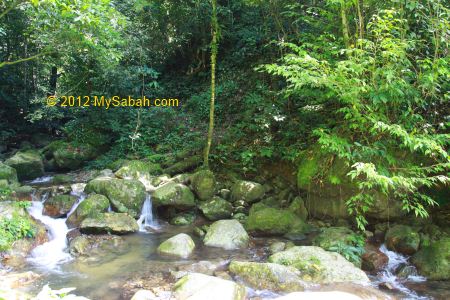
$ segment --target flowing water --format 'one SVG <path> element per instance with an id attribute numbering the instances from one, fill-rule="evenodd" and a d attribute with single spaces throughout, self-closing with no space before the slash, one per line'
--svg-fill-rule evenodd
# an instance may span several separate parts
<path id="1" fill-rule="evenodd" d="M 48 197 L 48 193 L 45 193 L 41 199 L 35 199 L 34 195 L 32 203 L 28 210 L 30 214 L 36 219 L 42 222 L 48 230 L 49 234 L 49 241 L 35 248 L 32 252 L 29 258 L 29 262 L 35 265 L 48 270 L 58 270 L 58 265 L 64 262 L 71 260 L 71 256 L 65 251 L 67 247 L 67 242 L 66 235 L 69 230 L 65 222 L 65 219 L 56 219 L 43 215 L 44 203 Z"/>
<path id="2" fill-rule="evenodd" d="M 144 202 L 141 214 L 139 219 L 138 220 L 139 230 L 142 232 L 147 232 L 147 229 L 150 228 L 156 230 L 160 228 L 159 224 L 153 216 L 152 206 L 151 195 L 148 193 Z"/>
<path id="3" fill-rule="evenodd" d="M 150 289 L 155 287 L 162 288 L 170 298 L 170 289 L 175 280 L 170 273 L 190 266 L 204 260 L 221 265 L 233 259 L 248 261 L 265 261 L 268 256 L 268 246 L 273 240 L 266 238 L 254 238 L 247 249 L 228 251 L 218 248 L 205 247 L 200 239 L 193 234 L 193 226 L 173 226 L 161 221 L 159 223 L 152 210 L 151 194 L 147 194 L 138 223 L 140 229 L 139 233 L 114 238 L 108 235 L 97 236 L 107 242 L 100 242 L 85 256 L 74 258 L 68 253 L 67 234 L 69 230 L 65 222 L 66 218 L 54 219 L 43 214 L 44 203 L 49 196 L 48 189 L 43 189 L 32 195 L 32 204 L 28 211 L 33 217 L 45 224 L 49 234 L 49 242 L 35 248 L 28 259 L 29 264 L 25 269 L 44 275 L 26 290 L 36 294 L 44 285 L 49 284 L 51 288 L 56 289 L 67 287 L 76 287 L 75 294 L 94 300 L 101 299 L 115 300 L 130 299 L 135 291 L 142 288 Z M 450 287 L 448 283 L 431 282 L 422 277 L 413 274 L 405 278 L 401 278 L 395 274 L 400 266 L 408 265 L 408 258 L 397 253 L 387 250 L 383 244 L 379 249 L 389 257 L 389 262 L 385 270 L 372 279 L 373 286 L 377 288 L 380 283 L 388 283 L 395 289 L 389 292 L 397 299 L 446 299 Z M 191 235 L 196 243 L 196 248 L 192 256 L 185 260 L 165 258 L 158 255 L 156 249 L 161 242 L 181 232 Z M 68 217 L 86 197 L 83 191 L 85 184 L 73 184 L 71 194 L 79 198 L 68 213 Z M 259 299 L 273 298 L 278 295 L 268 291 L 259 291 L 249 290 L 250 296 Z M 298 243 L 303 245 L 310 244 L 310 238 Z M 357 288 L 347 286 L 353 293 L 358 294 Z"/>
<path id="4" fill-rule="evenodd" d="M 378 274 L 375 280 L 374 284 L 381 283 L 386 283 L 390 285 L 393 289 L 400 292 L 404 295 L 403 299 L 421 299 L 419 300 L 432 299 L 426 296 L 420 296 L 414 291 L 407 287 L 408 283 L 422 282 L 426 281 L 426 277 L 419 276 L 413 271 L 411 275 L 409 275 L 405 278 L 401 278 L 396 275 L 400 267 L 407 267 L 415 270 L 414 266 L 411 265 L 408 260 L 409 258 L 396 252 L 388 250 L 384 244 L 380 246 L 380 251 L 386 255 L 389 260 L 387 265 L 383 271 Z"/>

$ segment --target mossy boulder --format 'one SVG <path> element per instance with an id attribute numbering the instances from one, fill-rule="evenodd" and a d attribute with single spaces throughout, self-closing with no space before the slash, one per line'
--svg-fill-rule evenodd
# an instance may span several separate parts
<path id="1" fill-rule="evenodd" d="M 326 219 L 332 218 L 335 219 L 351 219 L 345 202 L 360 191 L 354 181 L 353 183 L 347 174 L 351 169 L 351 164 L 343 159 L 334 159 L 328 155 L 322 154 L 318 147 L 312 147 L 302 153 L 298 167 L 297 176 L 297 185 L 300 190 L 307 191 L 308 195 L 305 199 L 305 204 L 308 209 L 310 217 Z M 394 197 L 388 197 L 376 192 L 370 192 L 375 202 L 366 214 L 371 218 L 378 220 L 391 220 L 402 217 L 406 214 L 402 209 L 401 201 L 397 201 Z"/>
<path id="2" fill-rule="evenodd" d="M 91 194 L 82 202 L 78 206 L 74 211 L 68 218 L 66 222 L 70 227 L 78 227 L 85 218 L 89 217 L 94 216 L 99 213 L 107 212 L 109 205 L 109 201 L 107 197 L 103 195 L 97 194 Z"/>
<path id="3" fill-rule="evenodd" d="M 207 219 L 214 221 L 231 217 L 231 216 L 233 212 L 233 206 L 227 201 L 219 197 L 215 196 L 209 201 L 201 203 L 199 207 Z"/>
<path id="4" fill-rule="evenodd" d="M 186 213 L 181 213 L 175 216 L 170 220 L 170 224 L 178 226 L 184 226 L 192 224 L 195 220 L 196 218 L 196 214 L 192 212 L 184 212 Z"/>
<path id="5" fill-rule="evenodd" d="M 6 160 L 4 163 L 9 166 L 13 168 L 17 171 L 17 176 L 20 181 L 24 180 L 33 179 L 42 176 L 44 173 L 44 166 L 42 158 L 39 152 L 34 150 L 28 150 L 26 151 L 22 151 L 18 152 L 13 156 Z"/>
<path id="6" fill-rule="evenodd" d="M 78 169 L 83 166 L 84 163 L 97 157 L 99 153 L 98 149 L 93 146 L 89 144 L 76 144 L 68 142 L 60 141 L 56 141 L 48 145 L 44 151 L 45 152 L 51 152 L 48 156 L 53 158 L 56 168 L 60 170 L 74 170 Z"/>
<path id="7" fill-rule="evenodd" d="M 223 248 L 227 250 L 230 250 L 248 247 L 249 237 L 243 226 L 236 220 L 221 220 L 213 223 L 209 228 L 205 236 L 204 240 L 205 246 L 218 247 Z"/>
<path id="8" fill-rule="evenodd" d="M 130 249 L 129 245 L 125 242 L 124 238 L 120 236 L 108 234 L 104 234 L 102 235 L 79 235 L 70 240 L 69 245 L 69 253 L 73 256 L 79 259 L 91 262 L 98 262 L 108 260 L 119 254 L 123 254 L 129 251 Z"/>
<path id="9" fill-rule="evenodd" d="M 326 250 L 331 251 L 336 251 L 343 248 L 360 249 L 360 252 L 354 252 L 354 254 L 349 260 L 357 266 L 360 267 L 361 265 L 361 260 L 360 256 L 363 251 L 364 242 L 364 238 L 358 235 L 350 229 L 345 227 L 330 227 L 328 228 L 322 228 L 320 233 L 313 239 L 312 243 L 314 246 L 318 246 Z"/>
<path id="10" fill-rule="evenodd" d="M 62 184 L 69 183 L 73 182 L 73 180 L 72 176 L 64 174 L 60 174 L 53 176 L 52 181 L 53 184 Z"/>
<path id="11" fill-rule="evenodd" d="M 191 186 L 194 192 L 198 199 L 203 201 L 211 199 L 214 195 L 216 182 L 215 178 L 214 173 L 208 170 L 201 170 L 192 175 L 191 180 Z"/>
<path id="12" fill-rule="evenodd" d="M 220 278 L 197 273 L 191 273 L 181 278 L 173 287 L 173 294 L 176 299 L 188 299 L 207 300 L 211 299 L 230 300 L 242 300 L 246 299 L 246 291 L 245 287 L 232 281 L 226 280 Z"/>
<path id="13" fill-rule="evenodd" d="M 320 233 L 313 239 L 313 245 L 318 246 L 326 250 L 336 247 L 340 244 L 344 244 L 346 245 L 353 246 L 357 234 L 350 229 L 345 227 L 330 227 L 328 228 L 322 228 Z"/>
<path id="14" fill-rule="evenodd" d="M 139 230 L 138 224 L 134 218 L 125 213 L 100 213 L 94 216 L 90 217 L 83 220 L 80 225 L 80 231 L 83 233 L 102 234 L 100 233 L 122 234 L 126 234 L 136 232 Z"/>
<path id="15" fill-rule="evenodd" d="M 289 210 L 290 210 L 293 212 L 304 221 L 306 221 L 308 217 L 308 212 L 305 206 L 304 200 L 300 197 L 295 197 L 289 206 Z"/>
<path id="16" fill-rule="evenodd" d="M 152 195 L 153 205 L 156 207 L 173 207 L 179 209 L 187 209 L 195 207 L 195 198 L 193 194 L 190 189 L 186 186 L 182 184 L 173 182 L 169 182 L 155 189 Z"/>
<path id="17" fill-rule="evenodd" d="M 282 292 L 304 291 L 306 283 L 300 279 L 300 272 L 295 268 L 272 263 L 262 263 L 250 262 L 232 261 L 228 269 L 234 274 L 238 276 L 254 289 L 261 290 L 268 290 Z"/>
<path id="18" fill-rule="evenodd" d="M 18 181 L 17 171 L 14 168 L 7 165 L 1 162 L 0 163 L 0 180 L 5 180 L 9 183 L 13 183 Z"/>
<path id="19" fill-rule="evenodd" d="M 168 239 L 161 244 L 159 246 L 157 249 L 158 253 L 163 255 L 174 256 L 182 258 L 186 258 L 190 256 L 195 248 L 195 244 L 191 237 L 186 234 L 182 233 Z"/>
<path id="20" fill-rule="evenodd" d="M 432 242 L 430 246 L 423 248 L 416 253 L 412 258 L 412 262 L 417 268 L 420 274 L 426 277 L 431 280 L 450 280 L 450 237 L 446 237 L 436 242 Z"/>
<path id="21" fill-rule="evenodd" d="M 68 212 L 69 212 L 77 200 L 77 197 L 76 197 L 72 195 L 56 195 L 46 201 L 45 200 L 43 213 L 46 215 L 56 218 L 58 218 L 66 216 Z"/>
<path id="22" fill-rule="evenodd" d="M 388 230 L 385 237 L 385 241 L 386 247 L 390 250 L 398 252 L 406 255 L 410 255 L 414 254 L 418 250 L 420 243 L 420 237 L 419 233 L 409 226 L 405 225 L 395 225 Z"/>
<path id="23" fill-rule="evenodd" d="M 237 201 L 242 200 L 248 203 L 253 203 L 263 198 L 265 191 L 264 187 L 260 184 L 255 182 L 249 181 L 237 181 L 232 185 L 231 190 L 231 197 L 233 201 Z"/>
<path id="24" fill-rule="evenodd" d="M 334 252 L 329 252 L 319 247 L 313 246 L 296 246 L 287 250 L 276 253 L 270 256 L 268 261 L 274 263 L 294 267 L 301 272 L 300 278 L 305 281 L 322 284 L 330 283 L 349 282 L 363 283 L 366 284 L 370 282 L 368 277 L 363 271 L 356 267 L 339 254 Z"/>
<path id="25" fill-rule="evenodd" d="M 153 189 L 151 182 L 154 175 L 160 174 L 162 169 L 160 165 L 149 162 L 142 161 L 136 160 L 127 161 L 115 172 L 115 176 L 119 178 L 126 179 L 135 179 L 140 181 L 144 184 L 147 189 Z"/>
<path id="26" fill-rule="evenodd" d="M 287 234 L 291 232 L 302 233 L 307 233 L 310 229 L 308 225 L 301 220 L 299 216 L 298 216 L 290 210 L 286 209 L 280 209 L 269 207 L 261 204 L 257 204 L 251 207 L 246 224 L 246 229 L 250 232 L 261 235 L 280 235 Z"/>
<path id="27" fill-rule="evenodd" d="M 144 186 L 140 181 L 132 179 L 121 179 L 106 177 L 99 177 L 89 182 L 86 186 L 84 191 L 87 193 L 95 193 L 104 195 L 108 198 L 115 212 L 127 213 L 133 217 L 138 217 L 140 214 L 142 206 L 145 200 L 146 190 Z"/>

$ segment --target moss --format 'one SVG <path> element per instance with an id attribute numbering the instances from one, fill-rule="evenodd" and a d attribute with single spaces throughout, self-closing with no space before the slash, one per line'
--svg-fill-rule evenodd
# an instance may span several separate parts
<path id="1" fill-rule="evenodd" d="M 260 206 L 257 210 L 252 207 L 246 223 L 247 230 L 258 233 L 269 234 L 273 235 L 280 234 L 285 234 L 291 231 L 296 223 L 301 220 L 290 210 L 282 210 L 274 208 Z"/>
<path id="2" fill-rule="evenodd" d="M 8 181 L 10 183 L 19 181 L 18 180 L 17 173 L 15 169 L 7 165 L 0 162 L 0 180 L 2 180 L 3 179 Z"/>
<path id="3" fill-rule="evenodd" d="M 34 150 L 28 150 L 26 151 L 22 151 L 18 152 L 13 156 L 5 161 L 5 164 L 15 169 L 17 172 L 18 179 L 21 180 L 33 179 L 43 175 L 44 173 L 44 167 L 42 159 L 39 152 Z"/>
<path id="4" fill-rule="evenodd" d="M 297 177 L 297 184 L 299 188 L 304 189 L 308 189 L 311 183 L 313 178 L 315 177 L 319 170 L 319 157 L 316 153 L 312 154 L 305 151 L 303 158 L 300 163 L 298 168 Z"/>
<path id="5" fill-rule="evenodd" d="M 434 242 L 429 246 L 422 249 L 413 256 L 412 261 L 417 268 L 420 274 L 427 277 L 431 280 L 450 280 L 450 238 L 446 237 L 436 242 Z"/>
<path id="6" fill-rule="evenodd" d="M 210 200 L 213 196 L 215 191 L 215 187 L 216 183 L 214 174 L 208 170 L 203 170 L 198 172 L 193 175 L 191 181 L 191 185 L 195 193 L 200 200 Z"/>

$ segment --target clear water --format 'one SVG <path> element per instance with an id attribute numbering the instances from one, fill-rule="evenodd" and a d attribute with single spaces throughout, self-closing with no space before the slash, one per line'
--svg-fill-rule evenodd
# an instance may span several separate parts
<path id="1" fill-rule="evenodd" d="M 29 213 L 36 219 L 42 222 L 48 230 L 49 236 L 49 241 L 33 249 L 28 260 L 30 263 L 44 269 L 53 270 L 57 271 L 59 264 L 72 260 L 72 257 L 66 252 L 67 244 L 66 234 L 69 230 L 66 224 L 66 219 L 55 219 L 42 214 L 45 200 L 48 196 L 44 196 L 40 201 L 32 201 L 32 205 L 28 209 Z"/>
<path id="2" fill-rule="evenodd" d="M 146 232 L 149 228 L 151 229 L 158 230 L 160 227 L 153 215 L 152 206 L 151 195 L 147 193 L 146 197 L 142 210 L 140 217 L 137 222 L 139 226 L 139 230 L 142 232 Z"/>
<path id="3" fill-rule="evenodd" d="M 205 247 L 200 239 L 194 237 L 193 226 L 175 227 L 157 220 L 153 213 L 150 194 L 145 200 L 138 223 L 142 232 L 121 237 L 122 243 L 119 247 L 112 246 L 96 249 L 87 257 L 73 258 L 67 251 L 67 242 L 66 235 L 68 231 L 64 218 L 56 219 L 42 215 L 43 205 L 49 194 L 44 192 L 40 197 L 37 192 L 33 197 L 32 205 L 29 209 L 30 214 L 45 224 L 49 231 L 49 242 L 35 248 L 29 258 L 25 270 L 42 274 L 42 278 L 26 289 L 35 294 L 47 283 L 54 289 L 76 287 L 75 294 L 94 300 L 108 299 L 113 300 L 130 299 L 134 292 L 142 288 L 152 289 L 156 287 L 166 291 L 170 298 L 170 287 L 176 280 L 168 274 L 184 266 L 188 266 L 196 262 L 206 260 L 219 264 L 235 259 L 249 261 L 265 261 L 268 255 L 268 246 L 272 240 L 265 238 L 252 239 L 250 246 L 246 249 L 228 251 L 217 248 Z M 396 289 L 388 292 L 397 299 L 450 299 L 450 282 L 431 282 L 420 276 L 411 276 L 405 279 L 400 278 L 395 275 L 396 270 L 400 265 L 407 264 L 409 258 L 388 250 L 383 244 L 379 249 L 389 257 L 389 262 L 385 270 L 372 279 L 374 288 L 384 281 L 390 284 Z M 167 239 L 181 232 L 191 235 L 196 243 L 196 248 L 191 258 L 183 260 L 161 257 L 156 252 L 158 245 Z M 360 288 L 347 284 L 343 286 L 320 287 L 316 290 L 341 290 L 361 296 Z M 73 184 L 71 193 L 79 198 L 72 208 L 69 214 L 85 199 L 83 184 Z M 268 291 L 256 291 L 249 289 L 251 298 L 260 299 L 270 299 L 279 295 Z M 298 242 L 303 245 L 310 245 L 311 238 Z"/>

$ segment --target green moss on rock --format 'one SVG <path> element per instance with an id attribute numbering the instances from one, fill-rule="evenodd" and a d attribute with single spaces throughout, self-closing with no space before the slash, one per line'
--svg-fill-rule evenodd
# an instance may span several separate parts
<path id="1" fill-rule="evenodd" d="M 233 206 L 227 201 L 219 197 L 213 197 L 210 201 L 204 202 L 199 206 L 200 210 L 202 211 L 206 218 L 212 221 L 229 218 L 232 214 L 233 210 Z"/>
<path id="2" fill-rule="evenodd" d="M 211 199 L 214 195 L 216 182 L 215 178 L 214 173 L 208 170 L 202 170 L 192 175 L 191 180 L 191 186 L 198 199 L 202 200 L 202 201 Z"/>
<path id="3" fill-rule="evenodd" d="M 432 242 L 430 246 L 423 248 L 412 257 L 412 262 L 417 268 L 420 274 L 426 277 L 431 280 L 450 280 L 450 238 L 447 237 L 435 242 Z"/>
<path id="4" fill-rule="evenodd" d="M 388 230 L 386 234 L 385 239 L 386 247 L 390 250 L 398 252 L 407 255 L 411 255 L 415 253 L 418 249 L 420 244 L 420 237 L 419 233 L 409 226 L 405 225 L 395 225 Z"/>
<path id="5" fill-rule="evenodd" d="M 17 171 L 17 175 L 19 180 L 24 180 L 33 179 L 42 176 L 44 173 L 44 166 L 42 158 L 38 151 L 32 150 L 28 150 L 26 151 L 22 151 L 18 152 L 13 156 L 6 160 L 4 163 L 9 166 L 13 168 Z"/>
<path id="6" fill-rule="evenodd" d="M 78 206 L 72 214 L 68 218 L 66 222 L 69 226 L 74 227 L 78 227 L 85 218 L 94 216 L 99 213 L 107 212 L 109 205 L 109 201 L 106 196 L 98 194 L 91 194 L 82 202 Z"/>

